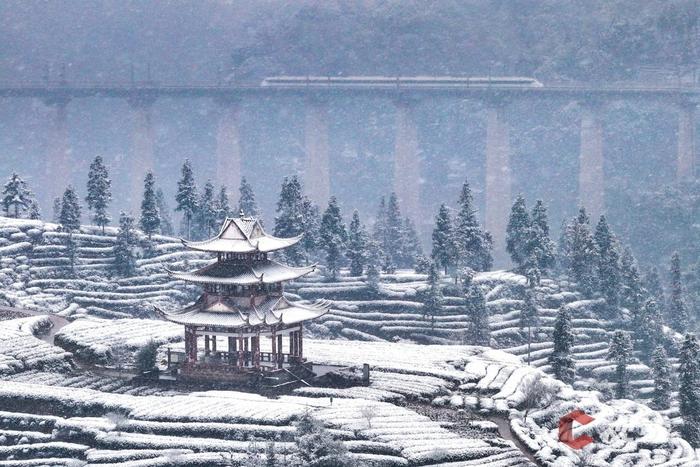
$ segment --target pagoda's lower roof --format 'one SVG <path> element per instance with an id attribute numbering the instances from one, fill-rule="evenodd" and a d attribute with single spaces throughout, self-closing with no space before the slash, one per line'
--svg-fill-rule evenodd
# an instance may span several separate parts
<path id="1" fill-rule="evenodd" d="M 328 301 L 319 301 L 313 304 L 292 303 L 282 296 L 275 296 L 263 297 L 258 301 L 252 300 L 246 306 L 242 306 L 240 300 L 216 295 L 203 294 L 197 302 L 181 311 L 173 312 L 159 312 L 168 321 L 186 325 L 199 326 L 212 326 L 232 328 L 254 327 L 264 325 L 275 325 L 279 324 L 288 325 L 299 323 L 320 317 L 328 311 L 329 305 Z"/>
<path id="2" fill-rule="evenodd" d="M 297 279 L 315 270 L 315 265 L 304 267 L 291 267 L 269 260 L 263 260 L 250 263 L 236 263 L 227 261 L 215 262 L 197 271 L 186 273 L 175 272 L 169 271 L 173 278 L 199 284 L 239 285 L 270 284 Z"/>

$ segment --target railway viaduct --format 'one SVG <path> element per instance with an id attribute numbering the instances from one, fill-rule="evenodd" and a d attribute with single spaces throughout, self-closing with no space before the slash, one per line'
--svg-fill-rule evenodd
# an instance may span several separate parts
<path id="1" fill-rule="evenodd" d="M 306 185 L 308 195 L 323 207 L 331 192 L 329 165 L 328 105 L 331 100 L 364 96 L 388 100 L 396 109 L 393 185 L 405 213 L 415 220 L 421 211 L 420 187 L 421 167 L 419 156 L 420 144 L 415 116 L 416 106 L 420 101 L 437 98 L 473 99 L 481 101 L 486 107 L 485 196 L 485 224 L 496 240 L 496 256 L 502 255 L 505 229 L 511 202 L 511 182 L 508 104 L 516 100 L 531 100 L 534 106 L 540 99 L 556 99 L 566 102 L 577 101 L 581 107 L 578 193 L 580 202 L 595 216 L 604 210 L 604 147 L 601 109 L 606 103 L 617 100 L 658 101 L 675 105 L 678 113 L 676 175 L 679 180 L 695 177 L 697 164 L 696 111 L 700 98 L 700 85 L 655 86 L 629 85 L 592 86 L 582 85 L 543 85 L 532 78 L 375 77 L 274 77 L 254 86 L 234 83 L 207 85 L 169 85 L 150 81 L 101 84 L 97 83 L 49 82 L 0 83 L 0 98 L 40 98 L 52 111 L 47 159 L 47 189 L 53 197 L 58 195 L 71 165 L 66 118 L 68 105 L 73 99 L 96 97 L 126 99 L 133 111 L 134 127 L 131 167 L 133 192 L 140 192 L 143 176 L 154 164 L 153 104 L 160 98 L 211 98 L 224 109 L 218 125 L 216 159 L 219 182 L 240 179 L 242 157 L 238 116 L 243 99 L 301 97 L 305 99 L 304 119 L 306 156 L 304 178 L 313 182 Z"/>

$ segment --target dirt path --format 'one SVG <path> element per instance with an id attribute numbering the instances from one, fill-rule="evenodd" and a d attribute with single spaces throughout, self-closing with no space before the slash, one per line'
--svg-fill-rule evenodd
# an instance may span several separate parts
<path id="1" fill-rule="evenodd" d="M 514 443 L 515 445 L 521 452 L 529 460 L 536 465 L 542 465 L 535 457 L 526 444 L 521 441 L 513 432 L 510 425 L 510 422 L 506 416 L 493 414 L 485 417 L 488 420 L 496 424 L 498 428 L 498 432 L 501 437 Z"/>
<path id="2" fill-rule="evenodd" d="M 67 319 L 58 315 L 11 307 L 5 306 L 0 306 L 0 314 L 10 316 L 13 318 L 29 317 L 34 316 L 47 316 L 50 318 L 52 325 L 50 329 L 48 329 L 46 333 L 36 336 L 42 340 L 53 345 L 55 335 L 58 331 L 69 323 Z"/>

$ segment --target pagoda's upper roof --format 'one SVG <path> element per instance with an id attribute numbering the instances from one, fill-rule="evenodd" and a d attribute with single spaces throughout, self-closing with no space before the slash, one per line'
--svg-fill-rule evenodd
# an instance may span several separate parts
<path id="1" fill-rule="evenodd" d="M 313 304 L 301 304 L 289 302 L 286 298 L 279 296 L 265 297 L 258 301 L 253 301 L 243 306 L 240 300 L 221 296 L 204 294 L 192 305 L 180 311 L 174 312 L 159 312 L 165 319 L 176 323 L 195 326 L 216 326 L 234 328 L 276 324 L 291 325 L 319 317 L 326 313 L 329 307 L 329 303 L 325 301 L 319 301 Z"/>
<path id="2" fill-rule="evenodd" d="M 251 285 L 259 283 L 270 284 L 297 279 L 315 270 L 315 265 L 304 267 L 290 267 L 271 260 L 254 261 L 249 264 L 224 261 L 214 263 L 194 272 L 184 273 L 168 271 L 173 278 L 199 284 L 247 285 Z"/>
<path id="3" fill-rule="evenodd" d="M 185 246 L 192 249 L 201 251 L 223 253 L 239 253 L 270 252 L 286 248 L 297 243 L 303 237 L 280 238 L 269 235 L 265 232 L 258 219 L 250 217 L 241 217 L 237 218 L 226 218 L 218 235 L 210 239 L 202 241 L 193 241 L 181 240 Z"/>

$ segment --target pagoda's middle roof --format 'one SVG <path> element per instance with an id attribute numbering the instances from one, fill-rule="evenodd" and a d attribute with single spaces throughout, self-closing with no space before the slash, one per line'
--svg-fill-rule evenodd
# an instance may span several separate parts
<path id="1" fill-rule="evenodd" d="M 281 238 L 268 235 L 264 230 L 258 219 L 250 217 L 241 217 L 237 218 L 226 218 L 217 236 L 203 241 L 193 241 L 181 240 L 186 247 L 196 250 L 220 253 L 239 253 L 270 252 L 286 248 L 297 243 L 302 237 Z"/>
<path id="2" fill-rule="evenodd" d="M 228 261 L 218 261 L 197 271 L 186 273 L 175 272 L 169 271 L 173 278 L 200 284 L 249 285 L 260 283 L 269 284 L 292 280 L 303 276 L 315 270 L 315 265 L 304 267 L 291 267 L 269 260 L 263 260 L 250 263 L 236 263 Z"/>

